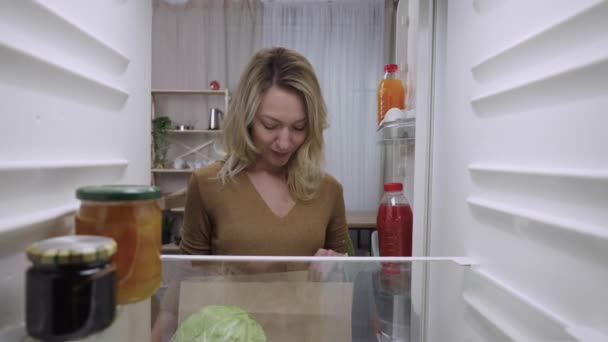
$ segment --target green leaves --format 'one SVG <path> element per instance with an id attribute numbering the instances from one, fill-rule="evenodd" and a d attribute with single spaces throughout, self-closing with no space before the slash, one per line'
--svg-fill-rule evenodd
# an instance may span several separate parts
<path id="1" fill-rule="evenodd" d="M 233 342 L 266 342 L 266 338 L 262 327 L 243 310 L 235 306 L 225 306 L 216 305 L 212 306 L 208 306 L 190 316 L 180 324 L 175 334 L 171 339 L 171 342 L 218 342 L 222 341 Z"/>
<path id="2" fill-rule="evenodd" d="M 152 120 L 152 136 L 154 156 L 154 168 L 165 168 L 167 159 L 167 153 L 170 145 L 168 137 L 169 131 L 172 126 L 172 122 L 170 118 L 166 116 L 162 116 L 156 118 Z"/>

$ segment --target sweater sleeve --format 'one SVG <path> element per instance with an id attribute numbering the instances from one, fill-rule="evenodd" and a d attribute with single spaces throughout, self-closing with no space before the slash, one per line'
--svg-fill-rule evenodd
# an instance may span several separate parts
<path id="1" fill-rule="evenodd" d="M 329 222 L 326 230 L 325 247 L 326 249 L 330 249 L 340 253 L 346 253 L 347 249 L 347 242 L 346 242 L 348 231 L 346 220 L 345 209 L 342 186 L 338 183 L 337 193 L 334 202 Z"/>
<path id="2" fill-rule="evenodd" d="M 183 225 L 181 231 L 181 240 L 179 246 L 183 254 L 211 254 L 211 229 L 209 220 L 201 195 L 197 175 L 194 173 L 189 182 L 186 197 Z"/>

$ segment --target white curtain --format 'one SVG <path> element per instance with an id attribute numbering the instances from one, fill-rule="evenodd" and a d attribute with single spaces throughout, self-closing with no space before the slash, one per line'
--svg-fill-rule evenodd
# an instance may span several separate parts
<path id="1" fill-rule="evenodd" d="M 245 0 L 190 0 L 184 5 L 170 5 L 161 0 L 154 0 L 152 82 L 154 88 L 183 88 L 206 89 L 211 79 L 216 79 L 233 91 L 244 66 L 254 52 L 260 47 L 281 46 L 299 51 L 311 61 L 319 78 L 328 107 L 330 127 L 326 132 L 326 167 L 343 185 L 347 210 L 373 210 L 377 208 L 381 187 L 381 166 L 380 151 L 376 135 L 376 91 L 386 59 L 385 24 L 389 17 L 385 18 L 385 7 L 392 10 L 392 5 L 385 6 L 385 0 L 344 0 L 334 1 L 286 0 L 273 1 Z M 166 97 L 158 111 L 168 113 L 189 123 L 205 116 L 206 107 L 222 105 L 205 103 L 203 98 L 170 98 Z M 205 122 L 197 122 L 197 126 L 202 129 Z"/>
<path id="2" fill-rule="evenodd" d="M 260 43 L 259 0 L 240 0 L 236 1 L 214 0 L 190 0 L 181 5 L 173 5 L 174 1 L 154 0 L 152 28 L 152 87 L 167 89 L 209 89 L 209 83 L 213 80 L 218 80 L 222 88 L 235 89 L 240 73 Z M 207 128 L 209 109 L 213 107 L 223 108 L 223 98 L 218 96 L 180 96 L 170 95 L 157 102 L 157 115 L 169 115 L 179 124 L 192 124 L 201 129 Z"/>
<path id="3" fill-rule="evenodd" d="M 347 210 L 375 210 L 378 204 L 381 184 L 381 166 L 380 151 L 376 135 L 377 100 L 376 90 L 383 73 L 384 57 L 384 22 L 385 0 L 302 1 L 285 0 L 281 1 L 265 1 L 262 5 L 262 46 L 283 46 L 299 51 L 311 61 L 319 78 L 328 108 L 330 127 L 325 133 L 327 171 L 336 177 L 343 185 Z"/>

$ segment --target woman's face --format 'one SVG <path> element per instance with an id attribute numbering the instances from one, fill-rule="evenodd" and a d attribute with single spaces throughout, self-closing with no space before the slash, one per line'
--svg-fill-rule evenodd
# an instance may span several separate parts
<path id="1" fill-rule="evenodd" d="M 276 170 L 286 166 L 290 158 L 304 142 L 308 133 L 307 119 L 302 100 L 294 93 L 272 86 L 263 96 L 262 101 L 253 121 L 252 126 L 252 138 L 256 148 L 261 152 L 261 157 L 256 165 L 271 170 Z"/>

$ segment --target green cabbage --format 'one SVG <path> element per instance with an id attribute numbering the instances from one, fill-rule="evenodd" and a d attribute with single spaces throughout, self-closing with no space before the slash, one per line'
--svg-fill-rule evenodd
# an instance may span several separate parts
<path id="1" fill-rule="evenodd" d="M 243 310 L 235 306 L 208 306 L 193 314 L 180 324 L 176 332 L 171 339 L 172 342 L 266 342 L 266 338 L 262 327 Z"/>

